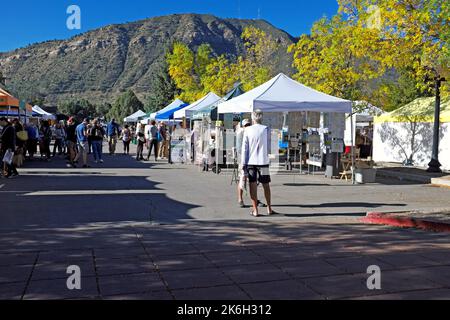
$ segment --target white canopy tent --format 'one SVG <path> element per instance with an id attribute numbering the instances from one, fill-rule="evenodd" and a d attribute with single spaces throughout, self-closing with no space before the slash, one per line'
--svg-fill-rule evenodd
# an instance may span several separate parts
<path id="1" fill-rule="evenodd" d="M 47 112 L 38 106 L 36 105 L 32 107 L 32 112 L 38 114 L 38 116 L 45 120 L 56 120 L 56 116 L 52 114 Z"/>
<path id="2" fill-rule="evenodd" d="M 145 116 L 146 116 L 146 113 L 141 110 L 138 110 L 138 111 L 131 115 L 125 118 L 124 117 L 124 122 L 132 123 L 134 122 L 138 122 L 139 119 L 138 118 Z"/>
<path id="3" fill-rule="evenodd" d="M 211 92 L 207 94 L 207 95 L 188 106 L 187 107 L 177 111 L 174 114 L 174 118 L 177 119 L 186 118 L 190 118 L 193 114 L 194 112 L 199 110 L 205 107 L 209 106 L 213 104 L 221 99 L 222 98 L 212 92 Z"/>
<path id="4" fill-rule="evenodd" d="M 236 114 L 245 113 L 250 113 L 259 108 L 262 112 L 293 112 L 304 111 L 330 113 L 352 113 L 352 103 L 351 101 L 335 97 L 318 91 L 301 84 L 282 73 L 280 73 L 269 81 L 237 97 L 218 105 L 218 113 L 232 113 Z M 354 168 L 354 150 L 352 147 L 352 168 Z M 355 183 L 354 170 L 352 176 L 353 183 Z M 353 124 L 350 129 L 353 137 Z"/>
<path id="5" fill-rule="evenodd" d="M 283 112 L 306 111 L 344 113 L 352 113 L 352 102 L 323 93 L 303 85 L 281 73 L 267 82 L 237 97 L 218 105 L 218 113 L 249 113 L 259 109 L 264 112 Z"/>

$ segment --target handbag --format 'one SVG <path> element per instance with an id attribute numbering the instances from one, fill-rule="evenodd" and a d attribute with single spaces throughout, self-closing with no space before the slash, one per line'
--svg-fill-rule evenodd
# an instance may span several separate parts
<path id="1" fill-rule="evenodd" d="M 17 132 L 17 138 L 21 140 L 22 141 L 27 141 L 29 137 L 28 136 L 28 132 L 24 130 L 22 131 Z"/>
<path id="2" fill-rule="evenodd" d="M 8 149 L 5 153 L 3 158 L 3 162 L 9 165 L 11 165 L 11 164 L 13 160 L 14 154 L 11 149 Z"/>

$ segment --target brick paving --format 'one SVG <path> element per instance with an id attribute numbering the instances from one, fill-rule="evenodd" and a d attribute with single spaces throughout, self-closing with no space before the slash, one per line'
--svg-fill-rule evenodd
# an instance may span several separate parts
<path id="1" fill-rule="evenodd" d="M 228 176 L 202 175 L 194 168 L 173 167 L 163 164 L 138 164 L 127 158 L 122 158 L 107 168 L 92 168 L 85 172 L 78 169 L 66 169 L 58 162 L 52 163 L 50 169 L 39 163 L 22 171 L 22 176 L 15 180 L 2 181 L 0 227 L 0 299 L 143 299 L 147 300 L 234 299 L 250 300 L 301 299 L 450 299 L 450 240 L 448 234 L 361 224 L 357 213 L 378 206 L 390 208 L 400 204 L 404 207 L 414 206 L 427 196 L 422 206 L 432 207 L 432 200 L 441 199 L 439 206 L 447 205 L 449 190 L 415 185 L 378 184 L 355 187 L 340 181 L 329 181 L 320 176 L 296 177 L 314 185 L 312 190 L 304 186 L 290 187 L 293 176 L 274 176 L 274 197 L 282 216 L 252 220 L 246 210 L 237 208 Z M 68 290 L 66 268 L 74 264 L 81 268 L 81 290 Z M 381 290 L 368 290 L 366 283 L 370 264 L 381 268 Z M 342 200 L 342 190 L 349 193 L 348 199 Z M 209 191 L 201 193 L 207 183 Z"/>

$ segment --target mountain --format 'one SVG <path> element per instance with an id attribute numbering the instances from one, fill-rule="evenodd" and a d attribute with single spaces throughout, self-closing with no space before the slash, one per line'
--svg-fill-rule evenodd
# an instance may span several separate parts
<path id="1" fill-rule="evenodd" d="M 281 72 L 292 73 L 292 58 L 286 52 L 286 47 L 295 41 L 294 37 L 263 20 L 222 19 L 211 15 L 189 14 L 177 14 L 166 16 L 156 17 L 126 24 L 111 25 L 84 33 L 67 40 L 47 41 L 5 53 L 0 53 L 0 69 L 6 77 L 9 90 L 24 100 L 41 96 L 45 98 L 46 104 L 56 104 L 61 101 L 85 98 L 94 103 L 111 102 L 122 92 L 131 87 L 142 100 L 152 89 L 155 72 L 163 59 L 166 48 L 174 41 L 183 41 L 193 50 L 203 43 L 210 43 L 214 54 L 226 54 L 230 59 L 244 53 L 244 44 L 240 37 L 244 27 L 251 25 L 261 29 L 275 38 L 280 44 L 276 68 Z"/>

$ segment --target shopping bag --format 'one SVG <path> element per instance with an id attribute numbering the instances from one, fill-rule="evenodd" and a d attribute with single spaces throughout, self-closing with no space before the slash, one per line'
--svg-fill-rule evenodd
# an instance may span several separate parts
<path id="1" fill-rule="evenodd" d="M 14 154 L 11 149 L 8 149 L 5 153 L 3 158 L 3 162 L 9 165 L 11 164 L 13 160 Z"/>

